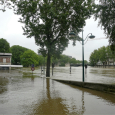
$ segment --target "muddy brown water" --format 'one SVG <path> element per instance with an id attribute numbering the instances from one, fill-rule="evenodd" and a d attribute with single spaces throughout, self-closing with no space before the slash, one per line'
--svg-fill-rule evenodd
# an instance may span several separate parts
<path id="1" fill-rule="evenodd" d="M 115 95 L 101 92 L 93 90 L 82 88 L 76 86 L 64 84 L 65 83 L 60 83 L 51 79 L 43 77 L 46 75 L 42 74 L 41 76 L 41 72 L 39 68 L 36 68 L 32 75 L 30 68 L 24 68 L 22 73 L 20 70 L 4 71 L 0 71 L 0 115 L 114 115 L 115 113 Z M 88 68 L 87 71 L 87 76 L 85 73 L 85 81 L 96 82 L 106 83 L 113 84 L 115 83 L 115 79 L 114 68 L 112 69 L 108 69 Z M 69 68 L 63 68 L 65 67 L 59 68 L 58 67 L 54 69 L 54 75 L 50 77 L 52 78 L 63 79 L 70 79 L 75 80 L 82 81 L 82 73 L 82 68 L 72 68 L 72 72 L 70 75 L 69 70 Z"/>

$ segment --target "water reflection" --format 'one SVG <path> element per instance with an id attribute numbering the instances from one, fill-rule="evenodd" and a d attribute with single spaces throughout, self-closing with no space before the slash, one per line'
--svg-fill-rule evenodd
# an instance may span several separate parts
<path id="1" fill-rule="evenodd" d="M 90 71 L 90 73 L 94 73 L 93 74 L 101 76 L 100 75 L 107 77 L 114 77 L 115 79 L 115 69 L 111 68 L 91 68 Z"/>
<path id="2" fill-rule="evenodd" d="M 82 102 L 81 100 L 82 104 L 82 114 L 83 114 L 85 110 L 85 106 L 84 102 L 85 104 L 84 99 L 84 91 L 82 91 Z"/>
<path id="3" fill-rule="evenodd" d="M 42 81 L 43 79 L 43 88 L 41 92 L 40 91 L 41 96 L 39 97 L 38 95 L 38 100 L 36 104 L 31 105 L 31 108 L 34 108 L 30 110 L 32 111 L 30 112 L 29 110 L 29 114 L 26 110 L 24 113 L 28 113 L 28 115 L 47 115 L 45 114 L 54 115 L 58 114 L 61 115 L 61 114 L 66 115 L 71 114 L 71 115 L 75 114 L 76 115 L 83 115 L 85 111 L 84 96 L 84 90 L 81 94 L 81 98 L 80 96 L 77 100 L 75 99 L 74 99 L 73 95 L 69 96 L 69 101 L 66 97 L 62 97 L 67 94 L 64 93 L 64 95 L 61 95 L 62 92 L 60 91 L 61 89 L 59 90 L 57 90 L 57 83 L 54 81 L 47 78 L 48 79 L 43 78 Z M 62 90 L 64 90 L 66 91 L 65 87 L 61 87 L 65 89 Z M 59 83 L 58 83 L 59 85 L 61 84 Z M 71 93 L 74 94 L 74 92 Z M 68 93 L 70 93 L 69 91 Z M 80 107 L 79 105 L 80 103 Z"/>
<path id="4" fill-rule="evenodd" d="M 0 94 L 5 93 L 3 92 L 7 91 L 7 89 L 8 79 L 4 77 L 0 77 Z"/>
<path id="5" fill-rule="evenodd" d="M 59 114 L 63 114 L 63 115 L 68 113 L 68 110 L 65 104 L 63 104 L 63 99 L 57 96 L 59 95 L 58 92 L 56 92 L 54 88 L 53 90 L 49 89 L 52 87 L 50 85 L 51 81 L 50 79 L 43 79 L 44 82 L 46 80 L 46 91 L 44 88 L 44 92 L 42 92 L 43 97 L 39 102 L 38 100 L 38 104 L 35 105 L 33 111 L 34 112 L 30 114 L 34 115 L 47 114 L 53 114 L 51 115 Z M 44 97 L 44 96 L 46 92 L 46 97 Z"/>
<path id="6" fill-rule="evenodd" d="M 91 95 L 93 95 L 97 97 L 105 102 L 107 102 L 112 105 L 115 105 L 115 95 L 111 94 L 98 91 L 85 88 L 78 87 L 73 85 L 69 85 L 71 87 L 75 89 L 77 88 L 78 89 L 82 91 L 82 102 L 83 104 L 82 105 L 84 106 L 84 92 L 86 92 L 90 94 Z M 66 85 L 67 85 L 69 84 L 63 83 Z"/>
<path id="7" fill-rule="evenodd" d="M 12 73 L 11 79 L 7 74 L 5 80 L 4 77 L 0 76 L 0 88 L 2 85 L 2 88 L 6 88 L 7 91 L 3 90 L 1 94 L 0 92 L 0 114 L 7 115 L 57 115 L 55 114 L 64 115 L 87 115 L 98 114 L 96 115 L 102 114 L 106 114 L 110 115 L 115 113 L 115 95 L 105 93 L 93 90 L 83 88 L 65 84 L 52 80 L 48 78 L 42 78 L 37 75 L 42 73 L 35 71 L 34 71 L 32 76 L 31 71 L 32 70 L 26 70 L 27 69 L 25 69 L 22 77 L 21 74 L 14 72 L 14 76 Z M 79 67 L 77 71 L 78 72 L 76 72 L 76 68 L 72 68 L 73 74 L 72 72 L 71 77 L 77 73 L 81 71 Z M 68 75 L 67 67 L 64 71 L 67 72 L 63 74 L 64 75 Z M 89 70 L 87 70 L 87 79 L 89 76 Z M 58 74 L 62 76 L 62 78 L 63 78 L 62 74 Z"/>

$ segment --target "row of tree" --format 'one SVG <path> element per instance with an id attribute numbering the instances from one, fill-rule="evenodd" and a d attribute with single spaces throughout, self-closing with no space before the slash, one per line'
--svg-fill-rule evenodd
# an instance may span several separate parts
<path id="1" fill-rule="evenodd" d="M 52 62 L 56 65 L 58 64 L 60 66 L 65 66 L 66 64 L 77 65 L 77 64 L 80 65 L 82 64 L 82 61 L 80 60 L 76 60 L 76 59 L 71 57 L 71 56 L 64 55 L 60 55 L 60 58 L 52 58 Z M 87 64 L 89 63 L 85 60 L 84 59 L 85 64 Z"/>
<path id="2" fill-rule="evenodd" d="M 21 64 L 25 67 L 27 67 L 31 65 L 31 64 L 35 64 L 33 65 L 38 66 L 42 64 L 43 62 L 43 57 L 42 56 L 38 56 L 35 52 L 29 49 L 18 45 L 15 45 L 11 47 L 10 46 L 6 39 L 1 38 L 0 41 L 0 52 L 3 53 L 12 53 L 12 56 L 11 63 L 15 65 L 20 65 Z"/>
<path id="3" fill-rule="evenodd" d="M 1 38 L 0 41 L 0 52 L 3 53 L 12 53 L 12 58 L 11 60 L 12 64 L 16 65 L 20 65 L 21 64 L 25 67 L 27 67 L 31 65 L 32 64 L 34 64 L 36 66 L 44 65 L 45 64 L 46 66 L 47 58 L 48 57 L 44 57 L 41 55 L 36 54 L 35 52 L 29 49 L 18 45 L 15 45 L 11 47 L 10 46 L 6 39 Z M 59 66 L 65 66 L 65 64 L 80 64 L 83 62 L 79 60 L 74 59 L 76 58 L 72 58 L 69 56 L 65 55 L 61 55 L 59 56 L 56 58 L 57 57 L 52 57 L 51 59 L 51 63 L 54 63 L 55 65 L 59 64 Z M 85 63 L 89 63 L 86 61 L 85 59 Z"/>
<path id="4" fill-rule="evenodd" d="M 107 47 L 104 46 L 100 48 L 99 48 L 96 50 L 95 50 L 91 53 L 89 61 L 90 61 L 90 65 L 97 65 L 100 61 L 101 64 L 106 65 L 109 60 L 110 59 L 115 60 L 115 56 L 112 51 L 111 52 L 110 46 L 105 46 Z"/>

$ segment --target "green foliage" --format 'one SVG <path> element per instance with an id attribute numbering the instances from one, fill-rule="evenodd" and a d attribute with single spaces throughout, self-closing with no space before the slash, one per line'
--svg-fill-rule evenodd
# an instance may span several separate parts
<path id="1" fill-rule="evenodd" d="M 81 64 L 83 62 L 79 60 L 77 60 L 74 58 L 72 58 L 66 55 L 61 55 L 60 58 L 52 58 L 52 62 L 56 65 L 56 64 L 60 63 L 60 66 L 66 66 L 64 65 L 68 63 L 71 64 Z M 84 63 L 88 64 L 89 63 L 85 60 L 84 59 Z"/>
<path id="2" fill-rule="evenodd" d="M 43 56 L 47 56 L 47 69 L 46 76 L 50 76 L 50 64 L 51 56 L 56 57 L 60 55 L 65 49 L 68 46 L 69 40 L 73 40 L 75 43 L 75 39 L 72 39 L 68 37 L 69 33 L 69 30 L 75 29 L 78 32 L 80 32 L 82 27 L 85 25 L 85 20 L 90 17 L 91 13 L 92 15 L 93 4 L 94 6 L 93 0 L 48 0 L 24 0 L 20 1 L 16 1 L 15 4 L 15 13 L 22 16 L 22 18 L 20 18 L 20 22 L 25 24 L 25 27 L 23 27 L 24 33 L 28 38 L 34 37 L 35 39 L 35 43 L 41 47 L 40 50 Z"/>
<path id="3" fill-rule="evenodd" d="M 56 58 L 52 57 L 51 62 L 52 64 L 53 62 L 56 66 L 59 62 L 59 58 Z"/>
<path id="4" fill-rule="evenodd" d="M 99 60 L 103 63 L 104 62 L 106 62 L 106 57 L 107 59 L 106 54 L 106 47 L 104 46 L 98 49 L 99 54 L 98 52 L 99 59 L 98 62 Z"/>
<path id="5" fill-rule="evenodd" d="M 40 55 L 39 56 L 39 65 L 46 65 L 46 58 L 48 57 L 44 57 Z"/>
<path id="6" fill-rule="evenodd" d="M 11 9 L 13 5 L 12 3 L 16 1 L 17 0 L 0 0 L 0 11 L 1 9 L 4 13 L 6 11 L 6 7 L 7 8 Z"/>
<path id="7" fill-rule="evenodd" d="M 97 9 L 95 14 L 95 18 L 98 19 L 99 17 L 99 23 L 103 28 L 105 32 L 105 33 L 109 39 L 109 43 L 110 41 L 112 51 L 115 51 L 115 22 L 114 24 L 115 20 L 115 1 L 113 0 L 100 0 L 100 2 L 98 6 L 97 4 Z"/>
<path id="8" fill-rule="evenodd" d="M 97 49 L 99 50 L 95 50 L 91 53 L 90 57 L 89 61 L 90 59 L 90 65 L 97 65 L 98 62 L 100 62 L 104 64 L 105 63 L 110 59 L 114 59 L 115 61 L 115 57 L 110 48 L 110 46 L 105 47 L 104 45 L 103 47 L 99 48 Z"/>
<path id="9" fill-rule="evenodd" d="M 95 50 L 91 53 L 90 58 L 90 65 L 96 65 L 97 63 L 100 59 L 100 54 L 99 56 L 100 52 L 97 50 Z"/>
<path id="10" fill-rule="evenodd" d="M 10 50 L 10 46 L 8 42 L 6 42 L 8 41 L 2 38 L 0 40 L 0 52 L 3 53 L 10 53 L 11 51 Z"/>
<path id="11" fill-rule="evenodd" d="M 30 50 L 26 48 L 18 45 L 15 45 L 11 47 L 12 57 L 12 64 L 16 65 L 20 65 L 21 63 L 20 57 L 25 51 Z"/>
<path id="12" fill-rule="evenodd" d="M 70 58 L 69 57 L 65 55 L 61 55 L 60 58 L 60 63 L 64 63 L 65 64 L 69 62 Z"/>
<path id="13" fill-rule="evenodd" d="M 75 64 L 77 63 L 77 60 L 75 58 L 71 58 L 73 59 L 70 59 L 70 63 Z"/>
<path id="14" fill-rule="evenodd" d="M 63 63 L 62 61 L 59 66 L 63 66 L 64 68 L 65 64 L 64 61 Z"/>
<path id="15" fill-rule="evenodd" d="M 39 57 L 35 52 L 31 50 L 28 50 L 24 52 L 23 55 L 20 56 L 20 58 L 21 62 L 24 67 L 28 67 L 32 65 L 33 63 L 36 67 L 37 66 L 39 65 L 39 61 L 41 61 Z"/>
<path id="16" fill-rule="evenodd" d="M 87 64 L 88 64 L 90 63 L 86 60 L 84 60 L 84 65 Z"/>

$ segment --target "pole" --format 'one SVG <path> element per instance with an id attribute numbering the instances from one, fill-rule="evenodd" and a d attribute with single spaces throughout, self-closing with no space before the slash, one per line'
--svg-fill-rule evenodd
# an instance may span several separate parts
<path id="1" fill-rule="evenodd" d="M 53 66 L 52 68 L 52 77 L 53 75 Z"/>
<path id="2" fill-rule="evenodd" d="M 82 77 L 84 83 L 84 45 L 83 32 L 83 28 L 82 31 Z"/>
<path id="3" fill-rule="evenodd" d="M 71 73 L 71 62 L 70 64 L 70 75 Z"/>
<path id="4" fill-rule="evenodd" d="M 53 73 L 54 63 L 52 63 L 52 75 L 53 77 Z"/>
<path id="5" fill-rule="evenodd" d="M 44 58 L 44 75 L 45 73 L 45 56 Z"/>
<path id="6" fill-rule="evenodd" d="M 41 66 L 41 75 L 42 73 L 42 64 Z"/>

